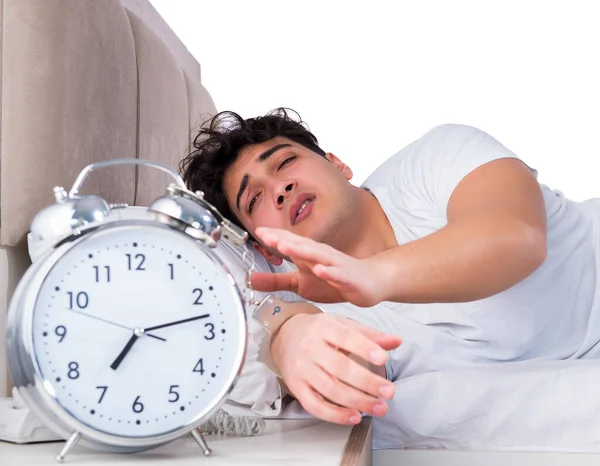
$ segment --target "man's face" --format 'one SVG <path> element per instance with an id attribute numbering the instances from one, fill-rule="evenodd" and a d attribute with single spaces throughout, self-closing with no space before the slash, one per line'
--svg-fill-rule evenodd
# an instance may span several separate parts
<path id="1" fill-rule="evenodd" d="M 256 228 L 262 226 L 285 229 L 321 242 L 334 243 L 337 232 L 351 215 L 354 204 L 354 194 L 352 185 L 348 181 L 352 176 L 352 171 L 331 153 L 323 157 L 307 148 L 286 138 L 277 137 L 263 143 L 250 145 L 243 148 L 236 161 L 225 173 L 224 186 L 226 197 L 233 211 L 249 232 L 254 235 Z"/>

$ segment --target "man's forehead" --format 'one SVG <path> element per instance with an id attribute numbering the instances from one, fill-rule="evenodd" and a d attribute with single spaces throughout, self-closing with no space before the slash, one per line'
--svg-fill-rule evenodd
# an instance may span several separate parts
<path id="1" fill-rule="evenodd" d="M 248 145 L 242 148 L 236 160 L 236 164 L 245 165 L 251 162 L 256 162 L 259 156 L 275 146 L 282 145 L 286 145 L 295 146 L 296 144 L 292 141 L 284 137 L 278 136 L 267 141 L 261 143 Z"/>
<path id="2" fill-rule="evenodd" d="M 243 177 L 246 175 L 252 176 L 252 171 L 257 169 L 260 163 L 258 159 L 260 155 L 279 145 L 284 144 L 292 146 L 298 146 L 294 142 L 284 137 L 278 136 L 261 143 L 247 145 L 241 149 L 234 163 L 226 170 L 223 182 L 224 187 L 229 203 L 235 205 L 232 201 L 235 195 L 233 191 L 237 191 Z"/>
<path id="3" fill-rule="evenodd" d="M 293 146 L 297 146 L 294 142 L 286 138 L 278 136 L 262 143 L 248 145 L 241 149 L 234 163 L 226 170 L 225 183 L 227 184 L 232 181 L 239 181 L 244 174 L 252 174 L 252 164 L 259 164 L 258 157 L 270 149 L 278 145 L 285 144 Z M 227 178 L 235 178 L 232 180 Z"/>

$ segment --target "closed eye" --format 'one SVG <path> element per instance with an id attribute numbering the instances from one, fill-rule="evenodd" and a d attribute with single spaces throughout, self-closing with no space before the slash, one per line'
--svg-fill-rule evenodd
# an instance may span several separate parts
<path id="1" fill-rule="evenodd" d="M 278 169 L 279 170 L 294 159 L 296 158 L 296 156 L 292 156 L 283 160 L 279 166 Z"/>
<path id="2" fill-rule="evenodd" d="M 260 195 L 260 193 L 258 193 L 251 199 L 248 205 L 248 210 L 249 214 L 253 214 L 252 213 L 254 206 L 258 199 Z M 296 156 L 290 156 L 282 161 L 278 167 L 277 170 L 281 169 L 290 162 L 296 158 Z"/>
<path id="3" fill-rule="evenodd" d="M 258 200 L 260 193 L 258 194 L 256 194 L 251 200 L 248 206 L 248 211 L 251 215 L 255 202 Z"/>

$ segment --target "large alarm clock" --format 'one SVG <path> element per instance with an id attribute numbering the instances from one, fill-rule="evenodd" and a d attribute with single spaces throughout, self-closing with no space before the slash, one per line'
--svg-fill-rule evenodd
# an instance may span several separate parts
<path id="1" fill-rule="evenodd" d="M 233 386 L 243 364 L 247 337 L 244 296 L 230 273 L 211 249 L 221 240 L 244 248 L 248 234 L 225 219 L 198 193 L 189 192 L 178 174 L 159 164 L 137 159 L 118 159 L 90 165 L 83 170 L 68 193 L 61 187 L 54 188 L 56 203 L 41 211 L 32 222 L 30 235 L 40 241 L 49 235 L 62 239 L 29 268 L 17 287 L 9 308 L 7 342 L 10 373 L 22 397 L 33 413 L 51 429 L 68 441 L 57 458 L 60 462 L 75 444 L 116 452 L 130 452 L 157 447 L 190 432 L 208 455 L 210 451 L 197 427 L 215 413 Z M 117 164 L 143 164 L 166 171 L 175 179 L 165 194 L 150 205 L 142 218 L 131 219 L 114 213 L 124 205 L 109 205 L 98 196 L 77 194 L 82 182 L 92 170 Z M 248 269 L 252 269 L 252 259 L 247 259 Z"/>

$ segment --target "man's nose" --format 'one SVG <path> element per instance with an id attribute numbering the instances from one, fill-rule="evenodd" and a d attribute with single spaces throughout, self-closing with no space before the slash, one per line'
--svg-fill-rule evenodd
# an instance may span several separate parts
<path id="1" fill-rule="evenodd" d="M 293 183 L 288 183 L 282 186 L 284 187 L 280 190 L 280 191 L 277 196 L 277 206 L 281 206 L 287 197 L 289 196 L 293 189 Z"/>

